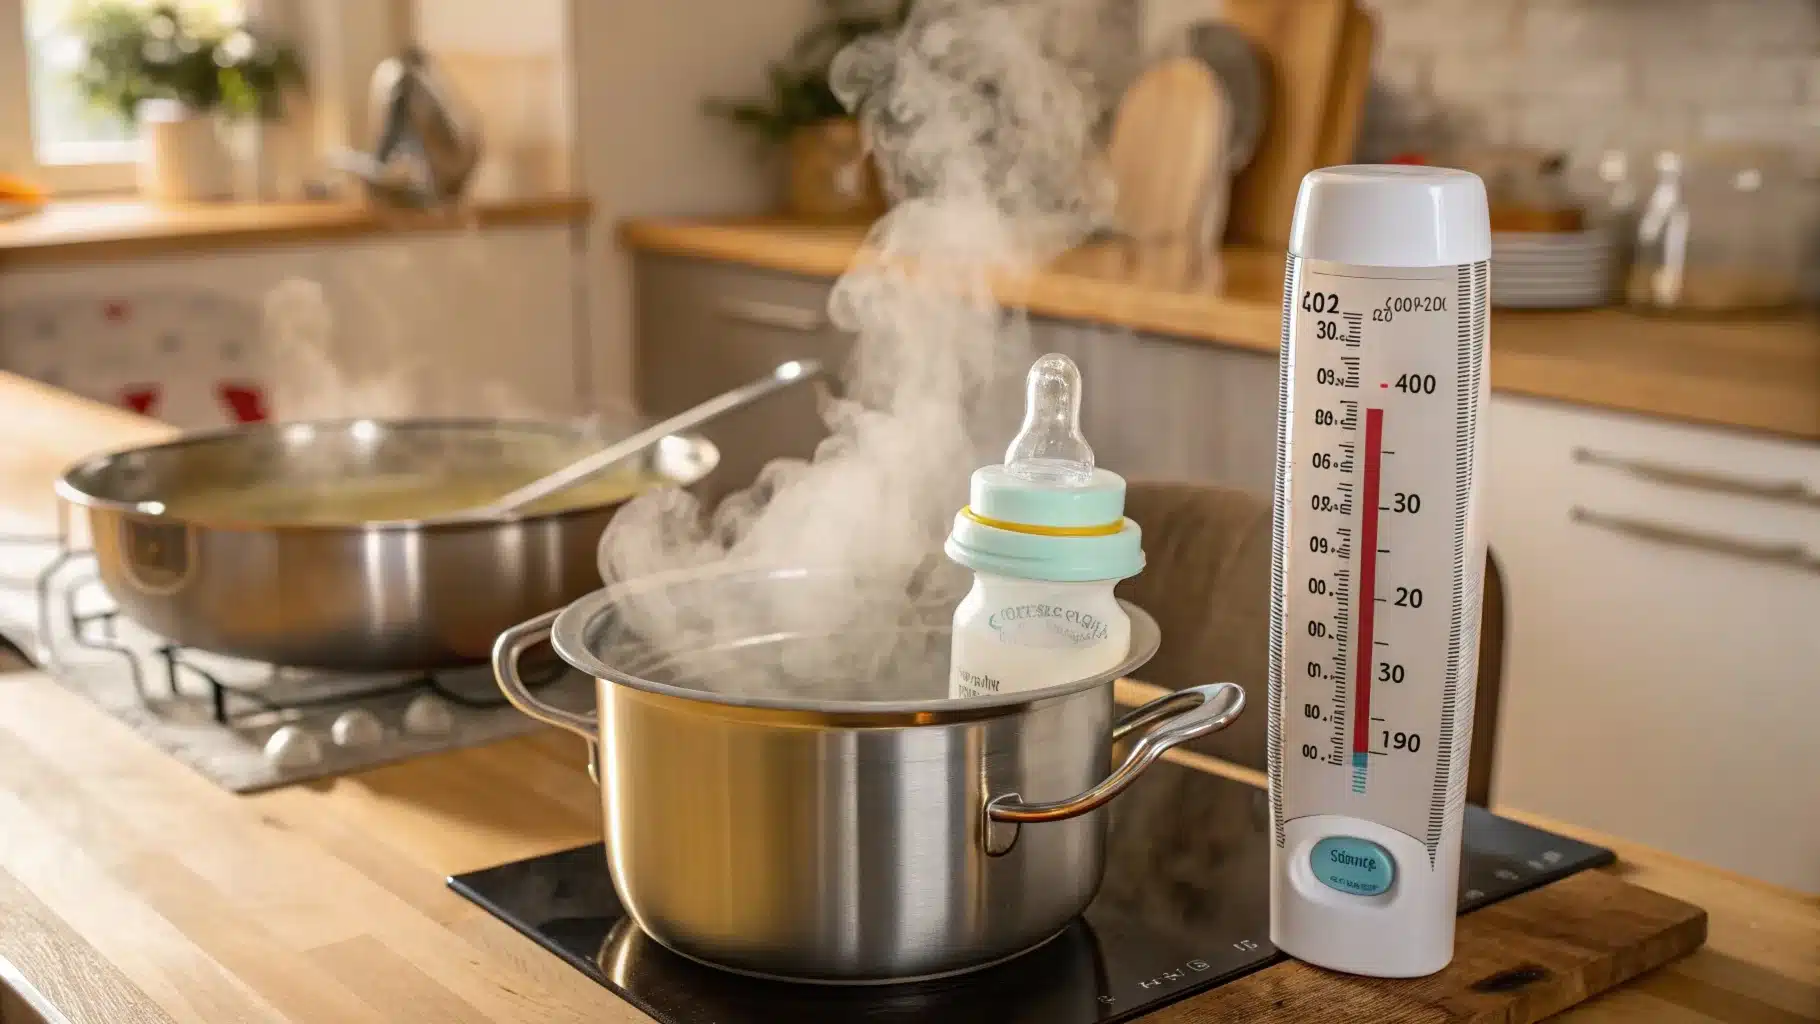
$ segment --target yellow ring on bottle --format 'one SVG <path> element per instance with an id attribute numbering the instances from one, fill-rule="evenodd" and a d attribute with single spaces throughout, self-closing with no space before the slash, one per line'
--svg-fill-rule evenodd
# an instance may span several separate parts
<path id="1" fill-rule="evenodd" d="M 1047 526 L 1017 523 L 988 518 L 975 513 L 970 507 L 964 507 L 960 514 L 979 524 L 1001 530 L 1031 535 L 1057 537 L 1095 537 L 1116 535 L 1122 531 L 1124 524 L 1123 520 L 1102 525 L 1081 527 Z"/>

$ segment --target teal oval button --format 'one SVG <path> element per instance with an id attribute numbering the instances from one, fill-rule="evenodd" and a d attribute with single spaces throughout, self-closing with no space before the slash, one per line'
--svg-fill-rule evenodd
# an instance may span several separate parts
<path id="1" fill-rule="evenodd" d="M 1312 869 L 1317 878 L 1329 887 L 1339 891 L 1362 896 L 1380 895 L 1391 887 L 1395 876 L 1394 860 L 1381 846 L 1370 841 L 1351 837 L 1329 837 L 1316 843 L 1310 855 Z"/>

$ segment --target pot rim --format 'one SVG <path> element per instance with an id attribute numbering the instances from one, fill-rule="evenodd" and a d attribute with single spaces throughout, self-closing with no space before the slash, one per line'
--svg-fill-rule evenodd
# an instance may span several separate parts
<path id="1" fill-rule="evenodd" d="M 535 523 L 593 514 L 622 505 L 631 498 L 529 514 L 515 513 L 480 519 L 457 514 L 421 518 L 340 523 L 218 519 L 197 519 L 148 508 L 146 503 L 104 497 L 84 488 L 79 479 L 117 460 L 198 446 L 244 442 L 252 438 L 300 429 L 329 433 L 354 430 L 361 423 L 380 434 L 416 430 L 457 429 L 493 430 L 582 440 L 588 439 L 580 426 L 562 421 L 484 417 L 344 417 L 293 421 L 266 421 L 189 431 L 167 441 L 108 450 L 85 457 L 67 467 L 54 484 L 57 496 L 75 506 L 127 515 L 155 523 L 211 529 L 296 532 L 409 532 L 465 528 L 491 528 L 503 524 Z M 679 438 L 701 457 L 693 473 L 662 474 L 671 486 L 688 487 L 711 474 L 720 462 L 719 448 L 696 433 L 680 433 L 663 438 L 649 451 Z"/>
<path id="2" fill-rule="evenodd" d="M 968 698 L 940 698 L 900 701 L 830 700 L 757 696 L 736 696 L 649 680 L 607 664 L 590 649 L 587 639 L 594 623 L 615 603 L 632 594 L 708 577 L 758 574 L 779 579 L 799 578 L 825 571 L 802 568 L 756 569 L 723 567 L 709 571 L 683 570 L 644 577 L 603 588 L 574 601 L 562 609 L 551 626 L 550 644 L 568 665 L 599 680 L 655 694 L 721 706 L 840 716 L 903 716 L 913 719 L 908 724 L 943 724 L 961 718 L 978 718 L 984 712 L 1001 712 L 1103 686 L 1136 670 L 1154 657 L 1161 643 L 1160 629 L 1153 618 L 1141 608 L 1120 598 L 1119 603 L 1131 620 L 1130 647 L 1126 658 L 1113 668 L 1093 676 L 1038 689 Z"/>

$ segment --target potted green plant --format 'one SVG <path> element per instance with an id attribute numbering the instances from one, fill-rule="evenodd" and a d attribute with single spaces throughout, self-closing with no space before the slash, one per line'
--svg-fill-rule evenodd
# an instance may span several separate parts
<path id="1" fill-rule="evenodd" d="M 126 0 L 87 0 L 72 12 L 72 26 L 86 50 L 75 75 L 75 84 L 86 101 L 140 127 L 141 149 L 139 181 L 143 194 L 159 200 L 223 199 L 233 192 L 233 165 L 218 131 L 221 121 L 236 118 L 270 119 L 280 115 L 284 90 L 302 84 L 302 67 L 291 47 L 263 39 L 247 28 L 221 26 L 199 13 L 170 3 L 147 5 Z"/>
<path id="2" fill-rule="evenodd" d="M 868 220 L 884 210 L 884 198 L 860 126 L 837 97 L 830 82 L 830 69 L 836 55 L 849 43 L 872 34 L 893 32 L 903 25 L 915 0 L 823 0 L 824 18 L 798 38 L 786 59 L 768 66 L 766 95 L 746 101 L 711 100 L 708 110 L 754 132 L 764 145 L 784 148 L 787 155 L 785 206 L 791 215 L 814 220 Z"/>

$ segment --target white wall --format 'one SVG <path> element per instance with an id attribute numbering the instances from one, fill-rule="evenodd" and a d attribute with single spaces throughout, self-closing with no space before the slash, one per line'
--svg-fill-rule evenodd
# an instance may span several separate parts
<path id="1" fill-rule="evenodd" d="M 706 214 L 759 211 L 771 206 L 774 184 L 749 137 L 701 111 L 705 98 L 742 96 L 759 89 L 767 62 L 781 56 L 816 13 L 816 0 L 640 0 L 624 3 L 577 0 L 572 4 L 572 60 L 575 68 L 581 189 L 596 203 L 590 273 L 595 399 L 601 409 L 625 408 L 632 402 L 632 349 L 629 258 L 614 241 L 617 222 L 631 215 Z"/>
<path id="2" fill-rule="evenodd" d="M 1708 142 L 1787 145 L 1820 159 L 1820 34 L 1820 5 L 1808 0 L 1681 0 L 1675 3 L 1628 3 L 1605 0 L 1367 0 L 1380 19 L 1374 93 L 1367 110 L 1362 156 L 1373 158 L 1446 142 L 1462 146 L 1509 144 L 1565 150 L 1577 168 L 1594 169 L 1602 152 L 1616 147 L 1641 160 L 1658 150 Z"/>
<path id="3" fill-rule="evenodd" d="M 407 32 L 402 8 L 393 0 L 264 0 L 257 13 L 278 31 L 297 33 L 309 58 L 309 116 L 315 121 L 313 134 L 317 153 L 326 154 L 344 147 L 370 149 L 377 126 L 368 124 L 368 88 L 375 66 L 398 50 Z"/>
<path id="4" fill-rule="evenodd" d="M 446 75 L 472 106 L 482 125 L 485 149 L 470 192 L 479 198 L 568 192 L 575 188 L 573 79 L 568 48 L 568 0 L 414 0 L 414 37 L 436 57 Z"/>
<path id="5" fill-rule="evenodd" d="M 528 55 L 559 52 L 565 48 L 567 0 L 415 0 L 413 7 L 414 27 L 418 40 L 431 49 Z"/>

